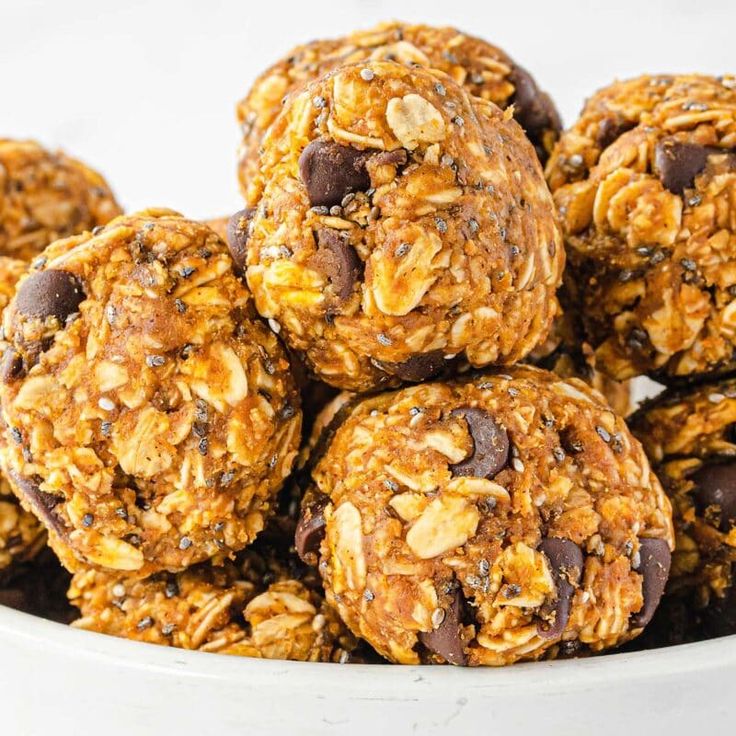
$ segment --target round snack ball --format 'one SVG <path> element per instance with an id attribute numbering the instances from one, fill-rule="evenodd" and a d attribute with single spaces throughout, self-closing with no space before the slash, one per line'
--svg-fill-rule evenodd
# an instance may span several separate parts
<path id="1" fill-rule="evenodd" d="M 692 620 L 701 619 L 705 635 L 736 634 L 736 595 L 733 583 L 736 572 L 736 379 L 732 379 L 688 389 L 669 390 L 644 405 L 630 420 L 631 429 L 640 439 L 665 489 L 672 501 L 677 541 L 672 563 L 672 573 L 667 594 L 674 602 L 681 601 L 693 613 Z"/>
<path id="2" fill-rule="evenodd" d="M 14 574 L 19 563 L 34 557 L 45 546 L 46 538 L 44 529 L 33 514 L 24 510 L 13 493 L 3 471 L 0 469 L 0 580 Z M 21 260 L 0 256 L 0 313 L 5 308 L 14 294 L 17 281 L 26 269 L 27 264 Z M 0 445 L 4 442 L 0 436 Z M 3 461 L 0 457 L 0 468 Z"/>
<path id="3" fill-rule="evenodd" d="M 477 366 L 517 362 L 545 337 L 558 308 L 555 294 L 565 260 L 552 202 L 535 155 L 517 123 L 491 103 L 472 97 L 444 74 L 387 62 L 372 62 L 338 69 L 292 96 L 264 140 L 258 207 L 234 215 L 230 242 L 234 260 L 243 265 L 259 311 L 320 380 L 337 387 L 360 392 L 405 381 L 417 382 L 452 369 L 455 358 Z"/>
<path id="4" fill-rule="evenodd" d="M 56 243 L 44 252 L 43 265 L 25 275 L 3 317 L 8 346 L 3 361 L 0 397 L 7 426 L 2 457 L 16 491 L 50 530 L 50 543 L 70 571 L 85 564 L 142 577 L 163 569 L 176 570 L 214 556 L 226 556 L 251 542 L 271 512 L 272 500 L 292 466 L 299 445 L 301 412 L 287 357 L 276 338 L 255 315 L 249 292 L 235 276 L 225 243 L 209 228 L 168 210 L 150 210 L 114 220 L 99 232 Z"/>
<path id="5" fill-rule="evenodd" d="M 570 269 L 570 293 L 583 317 L 586 336 L 595 352 L 597 366 L 619 380 L 646 373 L 667 384 L 700 374 L 724 372 L 735 368 L 736 326 L 736 227 L 730 214 L 736 189 L 736 77 L 687 76 L 644 76 L 612 85 L 591 96 L 574 126 L 562 136 L 547 167 L 548 179 L 562 218 Z"/>
<path id="6" fill-rule="evenodd" d="M 331 662 L 347 662 L 358 644 L 332 609 L 325 603 L 318 578 L 288 563 L 250 548 L 240 553 L 234 562 L 226 561 L 221 567 L 205 562 L 177 574 L 161 573 L 145 580 L 132 580 L 123 576 L 91 570 L 77 572 L 69 589 L 69 598 L 82 614 L 73 625 L 78 628 L 161 645 L 225 654 L 273 659 Z"/>
<path id="7" fill-rule="evenodd" d="M 227 241 L 227 230 L 230 217 L 221 217 L 207 220 L 203 222 L 214 231 L 222 240 Z"/>
<path id="8" fill-rule="evenodd" d="M 62 152 L 51 153 L 32 141 L 20 141 L 0 138 L 0 253 L 29 261 L 54 240 L 83 232 L 105 224 L 122 212 L 103 176 Z"/>
<path id="9" fill-rule="evenodd" d="M 542 163 L 546 161 L 562 127 L 559 115 L 550 97 L 539 89 L 533 77 L 502 50 L 484 41 L 449 27 L 435 27 L 389 22 L 336 39 L 315 41 L 299 46 L 260 75 L 247 95 L 237 105 L 237 116 L 243 130 L 243 139 L 239 154 L 239 179 L 244 195 L 258 171 L 259 148 L 266 131 L 282 109 L 284 98 L 303 85 L 340 66 L 371 60 L 391 60 L 407 65 L 434 68 L 446 73 L 471 94 L 494 103 L 504 109 L 513 105 L 513 114 L 533 144 Z"/>
<path id="10" fill-rule="evenodd" d="M 673 540 L 670 505 L 636 440 L 595 391 L 578 379 L 565 380 L 537 368 L 521 366 L 456 382 L 430 383 L 363 399 L 348 407 L 313 472 L 313 484 L 303 502 L 297 548 L 308 561 L 318 563 L 329 601 L 355 634 L 364 638 L 382 655 L 398 663 L 441 662 L 475 665 L 500 665 L 522 660 L 611 647 L 633 638 L 651 618 L 664 588 Z"/>

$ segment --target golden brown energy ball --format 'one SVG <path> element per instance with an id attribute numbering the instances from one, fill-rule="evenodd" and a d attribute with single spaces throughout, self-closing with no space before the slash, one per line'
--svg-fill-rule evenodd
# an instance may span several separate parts
<path id="1" fill-rule="evenodd" d="M 734 585 L 736 570 L 736 379 L 729 379 L 680 391 L 669 390 L 645 405 L 631 418 L 631 430 L 639 437 L 665 489 L 672 501 L 677 541 L 672 561 L 672 573 L 667 593 L 675 611 L 677 604 L 689 612 L 690 625 L 700 623 L 705 636 L 736 634 L 736 589 Z"/>
<path id="2" fill-rule="evenodd" d="M 453 369 L 453 361 L 479 366 L 517 362 L 545 337 L 558 308 L 555 294 L 565 260 L 553 204 L 534 153 L 518 124 L 492 103 L 470 96 L 445 74 L 388 62 L 371 62 L 338 69 L 293 95 L 264 140 L 258 201 L 231 220 L 231 252 L 244 269 L 259 311 L 320 380 L 339 388 L 362 391 L 406 381 L 419 381 Z"/>
<path id="3" fill-rule="evenodd" d="M 646 76 L 612 85 L 591 96 L 575 125 L 562 136 L 547 166 L 547 176 L 562 217 L 571 276 L 571 295 L 583 316 L 586 335 L 595 352 L 597 367 L 622 380 L 645 372 L 663 383 L 736 368 L 736 227 L 732 213 L 736 189 L 736 77 L 681 76 Z"/>
<path id="4" fill-rule="evenodd" d="M 79 572 L 73 577 L 68 597 L 82 614 L 73 624 L 79 628 L 150 643 L 207 652 L 272 659 L 331 662 L 348 662 L 358 643 L 323 599 L 318 577 L 268 554 L 263 554 L 251 548 L 240 553 L 234 561 L 227 561 L 221 566 L 203 563 L 177 574 L 160 573 L 145 580 L 132 580 L 124 576 L 91 570 Z"/>
<path id="5" fill-rule="evenodd" d="M 259 148 L 267 128 L 281 111 L 285 97 L 305 84 L 340 66 L 372 60 L 394 61 L 405 65 L 433 68 L 444 72 L 471 94 L 494 103 L 504 109 L 513 105 L 513 114 L 533 144 L 542 162 L 546 160 L 561 130 L 560 117 L 550 97 L 539 89 L 533 77 L 500 49 L 484 41 L 449 27 L 436 28 L 428 26 L 389 22 L 336 39 L 314 41 L 297 47 L 260 75 L 247 95 L 237 105 L 237 116 L 244 135 L 239 155 L 239 178 L 244 194 L 258 171 Z"/>
<path id="6" fill-rule="evenodd" d="M 637 636 L 653 615 L 665 586 L 673 541 L 671 508 L 639 445 L 618 416 L 580 379 L 563 379 L 537 368 L 521 366 L 453 382 L 424 384 L 370 397 L 345 405 L 330 425 L 327 449 L 312 471 L 313 484 L 304 500 L 295 543 L 300 554 L 321 571 L 328 600 L 355 634 L 364 638 L 383 656 L 400 663 L 441 662 L 475 665 L 498 665 L 589 649 L 597 652 Z"/>
<path id="7" fill-rule="evenodd" d="M 0 254 L 29 261 L 54 240 L 85 232 L 103 224 L 122 213 L 107 183 L 102 176 L 85 165 L 61 152 L 51 153 L 32 141 L 20 141 L 0 138 Z"/>
<path id="8" fill-rule="evenodd" d="M 94 236 L 89 233 L 51 245 L 21 282 L 3 317 L 8 346 L 0 368 L 0 396 L 6 427 L 2 457 L 16 492 L 50 530 L 50 543 L 70 571 L 84 564 L 141 577 L 162 570 L 177 570 L 211 557 L 226 556 L 252 541 L 270 514 L 273 498 L 291 469 L 299 444 L 301 412 L 288 361 L 275 335 L 256 317 L 250 293 L 235 275 L 226 245 L 211 229 L 168 210 L 150 210 L 114 220 Z"/>

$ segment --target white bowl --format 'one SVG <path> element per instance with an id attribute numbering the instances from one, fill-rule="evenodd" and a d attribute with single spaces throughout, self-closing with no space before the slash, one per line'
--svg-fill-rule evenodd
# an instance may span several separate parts
<path id="1" fill-rule="evenodd" d="M 133 642 L 81 631 L 0 607 L 0 731 L 3 735 L 104 736 L 232 736 L 276 734 L 329 736 L 333 734 L 504 734 L 552 736 L 654 734 L 692 734 L 703 728 L 716 735 L 729 732 L 734 727 L 730 699 L 736 676 L 736 636 L 647 652 L 608 655 L 585 659 L 523 664 L 502 668 L 468 669 L 443 666 L 336 665 L 258 660 L 184 651 Z"/>

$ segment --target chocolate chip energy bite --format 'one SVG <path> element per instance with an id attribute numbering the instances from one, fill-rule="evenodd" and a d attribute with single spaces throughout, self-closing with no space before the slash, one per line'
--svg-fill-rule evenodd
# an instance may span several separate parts
<path id="1" fill-rule="evenodd" d="M 104 224 L 122 213 L 107 183 L 102 176 L 85 165 L 61 152 L 51 153 L 32 141 L 20 141 L 0 138 L 0 254 L 30 260 L 54 240 L 83 232 Z"/>
<path id="2" fill-rule="evenodd" d="M 736 323 L 736 232 L 733 201 L 736 190 L 736 77 L 679 76 L 646 76 L 612 85 L 591 96 L 574 126 L 562 136 L 549 162 L 546 173 L 562 216 L 571 275 L 571 294 L 583 316 L 587 339 L 595 350 L 597 366 L 619 380 L 645 372 L 666 383 L 701 374 L 735 369 Z"/>
<path id="3" fill-rule="evenodd" d="M 524 357 L 546 335 L 558 306 L 554 295 L 565 260 L 552 202 L 531 147 L 517 123 L 492 103 L 472 97 L 443 73 L 410 68 L 391 62 L 372 62 L 342 68 L 317 80 L 291 98 L 264 140 L 258 207 L 236 214 L 231 223 L 231 247 L 235 261 L 243 265 L 259 311 L 320 379 L 336 387 L 361 391 L 405 381 L 420 381 L 449 369 L 454 358 L 476 366 L 511 363 Z"/>
<path id="4" fill-rule="evenodd" d="M 49 529 L 51 544 L 70 571 L 85 564 L 142 577 L 164 569 L 176 570 L 214 556 L 226 556 L 252 541 L 271 512 L 272 499 L 291 469 L 299 443 L 301 411 L 286 356 L 274 334 L 256 317 L 249 292 L 235 276 L 225 243 L 209 228 L 168 210 L 150 210 L 115 220 L 95 235 L 87 234 L 51 245 L 18 286 L 17 294 L 3 314 L 8 347 L 2 360 L 0 394 L 6 427 L 2 456 L 16 492 Z"/>
<path id="5" fill-rule="evenodd" d="M 131 580 L 123 576 L 91 570 L 75 574 L 69 590 L 70 601 L 81 610 L 81 617 L 73 623 L 78 628 L 161 645 L 241 656 L 305 661 L 344 662 L 349 660 L 358 643 L 323 599 L 318 578 L 272 556 L 249 549 L 239 554 L 235 561 L 218 566 L 205 562 L 178 574 L 161 573 L 145 580 Z"/>
<path id="6" fill-rule="evenodd" d="M 636 440 L 595 391 L 578 379 L 563 380 L 541 369 L 522 366 L 448 383 L 429 383 L 367 398 L 344 406 L 333 421 L 326 451 L 312 471 L 313 483 L 305 499 L 296 540 L 299 553 L 320 568 L 328 598 L 351 629 L 392 661 L 403 663 L 432 662 L 477 665 L 497 665 L 588 649 L 598 651 L 624 642 L 638 634 L 652 617 L 666 583 L 673 537 L 670 505 Z"/>
<path id="7" fill-rule="evenodd" d="M 266 130 L 280 112 L 285 97 L 305 84 L 340 66 L 371 60 L 389 60 L 412 66 L 430 67 L 444 72 L 471 94 L 494 103 L 504 109 L 513 105 L 513 114 L 535 147 L 542 163 L 546 160 L 561 129 L 560 117 L 550 97 L 539 89 L 533 77 L 499 48 L 450 27 L 435 28 L 428 26 L 389 22 L 336 39 L 315 41 L 299 46 L 260 75 L 247 95 L 237 105 L 237 118 L 243 129 L 243 140 L 240 151 L 239 178 L 244 194 L 258 171 L 258 150 Z"/>
<path id="8" fill-rule="evenodd" d="M 672 500 L 677 540 L 668 592 L 669 597 L 692 611 L 691 620 L 701 619 L 706 635 L 736 634 L 736 596 L 733 583 L 736 570 L 736 379 L 731 379 L 687 390 L 670 390 L 643 406 L 631 419 L 631 430 L 640 438 L 665 489 Z"/>

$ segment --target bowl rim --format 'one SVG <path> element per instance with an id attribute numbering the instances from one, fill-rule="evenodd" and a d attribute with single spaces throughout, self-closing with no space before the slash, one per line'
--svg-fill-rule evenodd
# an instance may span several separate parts
<path id="1" fill-rule="evenodd" d="M 377 665 L 357 664 L 343 665 L 323 663 L 283 661 L 220 655 L 153 645 L 82 630 L 0 606 L 0 643 L 9 642 L 35 656 L 80 660 L 127 670 L 132 675 L 155 672 L 163 676 L 181 677 L 260 687 L 288 676 L 290 687 L 314 692 L 315 682 L 333 694 L 367 687 L 371 692 L 388 698 L 422 696 L 428 689 L 462 683 L 463 688 L 480 689 L 486 694 L 500 693 L 519 686 L 539 692 L 569 692 L 570 688 L 585 690 L 623 678 L 628 682 L 656 677 L 678 678 L 708 671 L 727 669 L 736 673 L 736 635 L 689 644 L 676 645 L 647 651 L 608 654 L 585 658 L 521 663 L 505 667 L 470 668 L 410 665 L 383 667 L 381 677 L 376 677 Z"/>

